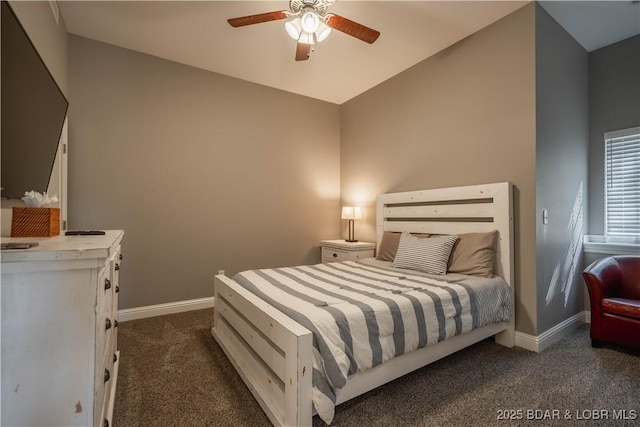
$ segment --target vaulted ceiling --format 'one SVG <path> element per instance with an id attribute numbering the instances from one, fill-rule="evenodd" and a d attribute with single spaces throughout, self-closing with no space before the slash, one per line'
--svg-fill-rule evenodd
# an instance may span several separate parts
<path id="1" fill-rule="evenodd" d="M 358 1 L 338 0 L 329 11 L 380 31 L 382 36 L 372 45 L 334 30 L 327 39 L 317 45 L 309 60 L 300 62 L 294 60 L 296 42 L 287 35 L 283 21 L 275 21 L 233 29 L 226 20 L 230 18 L 272 11 L 288 10 L 288 0 L 275 1 L 131 1 L 105 2 L 87 1 L 59 2 L 65 25 L 70 33 L 264 85 L 338 104 L 350 99 L 529 3 L 525 1 Z M 601 35 L 593 41 L 583 34 L 592 35 L 595 26 L 577 18 L 589 11 L 600 24 L 612 18 L 599 19 L 612 9 L 620 16 L 640 17 L 640 5 L 629 2 L 542 2 L 543 6 L 557 19 L 560 15 L 569 25 L 567 29 L 581 35 L 584 41 L 575 36 L 589 51 L 603 41 Z M 600 3 L 619 3 L 617 9 Z M 620 22 L 608 24 L 618 29 Z"/>

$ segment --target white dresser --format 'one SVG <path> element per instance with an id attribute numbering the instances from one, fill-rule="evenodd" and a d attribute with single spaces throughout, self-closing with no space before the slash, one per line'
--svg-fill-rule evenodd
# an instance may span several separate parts
<path id="1" fill-rule="evenodd" d="M 119 273 L 122 258 L 120 245 L 124 232 L 116 229 L 101 236 L 61 236 L 49 238 L 3 238 L 1 242 L 38 242 L 39 246 L 24 250 L 3 250 L 1 256 L 1 390 L 2 394 L 1 421 L 2 426 L 111 426 L 118 369 L 117 328 Z"/>

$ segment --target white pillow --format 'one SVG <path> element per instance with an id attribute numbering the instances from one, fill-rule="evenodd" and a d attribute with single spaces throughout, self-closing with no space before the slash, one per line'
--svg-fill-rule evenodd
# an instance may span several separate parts
<path id="1" fill-rule="evenodd" d="M 452 249 L 458 237 L 454 235 L 437 236 L 426 238 L 420 238 L 413 236 L 408 232 L 404 231 L 401 236 L 396 255 L 392 265 L 395 267 L 417 270 L 432 274 L 446 274 L 448 262 Z"/>

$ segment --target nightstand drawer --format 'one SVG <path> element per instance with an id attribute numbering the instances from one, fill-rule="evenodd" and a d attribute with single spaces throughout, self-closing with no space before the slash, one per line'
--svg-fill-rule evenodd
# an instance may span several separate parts
<path id="1" fill-rule="evenodd" d="M 374 257 L 374 249 L 349 250 L 351 251 L 337 249 L 328 247 L 322 247 L 322 262 L 325 263 L 329 262 L 350 261 L 354 261 Z"/>
<path id="2" fill-rule="evenodd" d="M 320 242 L 321 252 L 321 263 L 348 261 L 355 261 L 367 258 L 370 258 L 374 256 L 375 244 L 366 242 L 348 242 L 344 240 L 323 240 Z"/>
<path id="3" fill-rule="evenodd" d="M 348 251 L 344 251 L 330 248 L 322 247 L 322 263 L 330 262 L 334 262 L 351 260 L 350 254 Z"/>

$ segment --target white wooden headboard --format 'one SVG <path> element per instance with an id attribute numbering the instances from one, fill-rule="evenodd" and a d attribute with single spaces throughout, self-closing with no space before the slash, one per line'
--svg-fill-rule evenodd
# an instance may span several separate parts
<path id="1" fill-rule="evenodd" d="M 406 230 L 413 233 L 452 234 L 498 230 L 499 234 L 496 265 L 496 274 L 505 279 L 514 292 L 514 249 L 512 195 L 512 184 L 507 182 L 488 184 L 384 194 L 377 196 L 377 242 L 378 248 L 384 231 L 400 232 Z"/>

